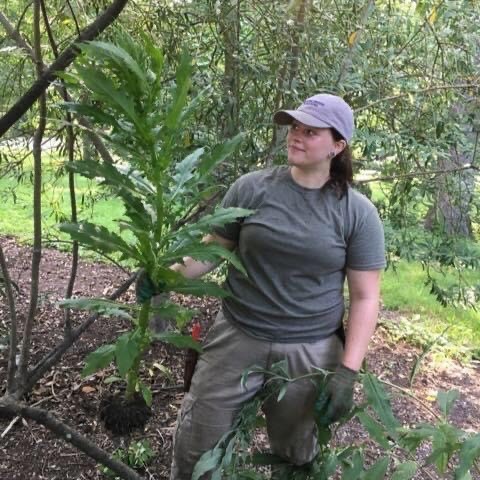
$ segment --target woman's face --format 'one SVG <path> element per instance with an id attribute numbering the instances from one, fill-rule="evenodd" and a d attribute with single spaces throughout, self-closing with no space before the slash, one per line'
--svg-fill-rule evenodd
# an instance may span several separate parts
<path id="1" fill-rule="evenodd" d="M 315 168 L 326 162 L 330 162 L 332 157 L 330 153 L 338 154 L 344 147 L 344 141 L 336 142 L 329 128 L 322 128 L 310 127 L 294 120 L 289 127 L 289 131 L 287 137 L 288 159 L 289 164 L 293 166 L 309 168 Z"/>

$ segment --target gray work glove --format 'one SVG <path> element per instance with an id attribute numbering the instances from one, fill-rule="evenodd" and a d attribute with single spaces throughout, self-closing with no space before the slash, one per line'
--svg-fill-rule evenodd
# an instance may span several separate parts
<path id="1" fill-rule="evenodd" d="M 354 385 L 359 373 L 343 365 L 339 365 L 333 374 L 327 378 L 326 383 L 320 391 L 315 404 L 314 412 L 315 420 L 320 427 L 326 427 L 342 418 L 349 413 L 353 406 L 353 391 Z"/>

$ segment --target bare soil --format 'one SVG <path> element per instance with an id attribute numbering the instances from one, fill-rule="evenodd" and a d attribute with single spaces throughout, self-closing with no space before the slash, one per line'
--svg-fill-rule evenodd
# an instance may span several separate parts
<path id="1" fill-rule="evenodd" d="M 369 369 L 382 378 L 404 389 L 419 399 L 414 400 L 396 388 L 392 388 L 394 411 L 404 426 L 423 421 L 434 422 L 433 412 L 439 413 L 435 401 L 436 391 L 458 389 L 460 396 L 451 415 L 451 422 L 459 428 L 472 432 L 480 432 L 480 366 L 477 361 L 466 366 L 452 360 L 439 365 L 426 358 L 411 389 L 408 378 L 419 352 L 407 343 L 391 343 L 383 330 L 379 328 L 372 342 L 367 359 Z M 99 419 L 99 409 L 102 399 L 118 391 L 118 383 L 105 384 L 104 380 L 115 373 L 112 368 L 83 379 L 80 374 L 85 356 L 103 344 L 111 341 L 129 327 L 125 320 L 99 318 L 54 368 L 35 386 L 27 402 L 46 409 L 109 452 L 124 445 L 128 438 L 110 435 Z M 0 480 L 41 480 L 104 479 L 95 462 L 33 421 L 18 419 L 11 426 L 11 420 L 0 419 Z M 167 479 L 169 474 L 173 429 L 183 395 L 182 377 L 184 353 L 171 346 L 155 343 L 144 361 L 143 377 L 153 390 L 152 415 L 144 431 L 132 435 L 133 440 L 148 438 L 155 452 L 155 458 L 144 473 L 147 479 Z M 56 304 L 63 297 L 68 280 L 70 265 L 69 255 L 53 249 L 44 249 L 41 267 L 40 298 L 33 337 L 31 364 L 35 364 L 56 344 L 62 340 L 63 311 Z M 74 294 L 78 296 L 107 296 L 128 277 L 128 273 L 114 266 L 82 260 L 79 267 Z M 23 321 L 28 310 L 31 261 L 31 248 L 21 245 L 12 237 L 0 237 L 13 280 L 18 284 L 20 291 L 16 298 L 19 320 Z M 218 299 L 185 297 L 178 295 L 175 300 L 198 310 L 195 321 L 201 321 L 203 336 L 219 308 Z M 5 298 L 0 296 L 0 396 L 5 387 L 9 317 Z M 352 421 L 337 432 L 335 442 L 342 444 L 363 442 L 367 436 L 358 423 Z M 256 445 L 267 446 L 264 432 L 259 432 L 255 440 Z M 123 301 L 134 302 L 134 293 L 132 288 L 121 297 Z M 378 454 L 373 444 L 366 454 L 373 460 Z M 85 318 L 85 314 L 74 314 L 74 323 L 78 324 Z M 414 478 L 438 478 L 432 473 Z M 391 312 L 381 312 L 391 320 L 395 315 Z M 428 456 L 428 446 L 423 454 Z"/>

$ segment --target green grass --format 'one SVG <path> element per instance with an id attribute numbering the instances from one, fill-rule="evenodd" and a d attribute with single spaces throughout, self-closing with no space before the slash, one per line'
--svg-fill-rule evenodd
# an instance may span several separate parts
<path id="1" fill-rule="evenodd" d="M 395 336 L 420 345 L 424 345 L 433 340 L 448 328 L 442 339 L 438 340 L 443 353 L 461 356 L 472 349 L 476 350 L 480 348 L 480 311 L 476 311 L 472 308 L 442 307 L 435 297 L 429 293 L 429 287 L 425 285 L 425 274 L 420 264 L 401 261 L 397 264 L 396 272 L 390 269 L 384 273 L 382 283 L 382 301 L 385 309 L 397 311 L 398 315 L 395 322 L 389 322 L 387 326 Z M 468 284 L 475 284 L 480 282 L 480 272 L 476 271 L 462 272 Z M 442 279 L 446 284 L 455 280 L 454 274 L 447 274 Z"/>
<path id="2" fill-rule="evenodd" d="M 31 166 L 26 164 L 25 174 L 20 182 L 11 177 L 0 178 L 0 233 L 13 235 L 26 242 L 32 241 L 33 221 L 33 187 L 30 177 Z M 61 162 L 57 157 L 45 157 L 43 173 L 42 214 L 43 238 L 53 239 L 68 240 L 69 236 L 62 234 L 56 226 L 62 221 L 69 221 L 70 215 L 68 181 L 66 176 L 62 175 L 57 178 L 55 174 Z M 101 198 L 91 202 L 92 198 L 100 196 L 101 191 L 96 182 L 84 178 L 77 175 L 75 179 L 76 185 L 76 195 L 79 219 L 101 224 L 109 228 L 115 229 L 115 219 L 122 217 L 124 209 L 119 199 L 107 199 Z"/>

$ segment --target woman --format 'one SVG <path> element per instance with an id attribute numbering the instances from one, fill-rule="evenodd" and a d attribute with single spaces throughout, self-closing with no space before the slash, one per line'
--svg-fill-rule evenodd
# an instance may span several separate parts
<path id="1" fill-rule="evenodd" d="M 218 229 L 206 238 L 238 253 L 248 273 L 248 278 L 230 266 L 225 287 L 234 295 L 224 300 L 216 320 L 205 341 L 204 351 L 197 364 L 190 391 L 185 395 L 175 435 L 171 480 L 186 480 L 191 478 L 194 465 L 202 454 L 214 446 L 231 425 L 241 406 L 261 389 L 264 379 L 261 374 L 250 375 L 246 389 L 242 388 L 240 379 L 244 370 L 253 365 L 266 367 L 287 358 L 291 376 L 298 376 L 312 371 L 313 366 L 334 371 L 319 398 L 312 383 L 306 380 L 293 383 L 281 401 L 272 400 L 265 405 L 267 428 L 272 451 L 294 465 L 302 465 L 312 460 L 316 452 L 314 410 L 322 423 L 328 425 L 347 413 L 352 406 L 353 386 L 376 324 L 378 312 L 380 272 L 385 267 L 383 230 L 376 209 L 367 198 L 351 188 L 352 170 L 349 145 L 354 130 L 353 111 L 340 97 L 321 93 L 308 99 L 298 109 L 277 112 L 273 118 L 276 123 L 290 126 L 287 140 L 289 165 L 253 172 L 240 177 L 230 188 L 223 201 L 223 207 L 242 207 L 256 210 L 253 215 Z M 171 267 L 190 278 L 199 277 L 216 266 L 188 259 Z M 343 287 L 346 276 L 348 283 L 350 304 L 346 337 L 342 325 L 344 310 Z"/>

